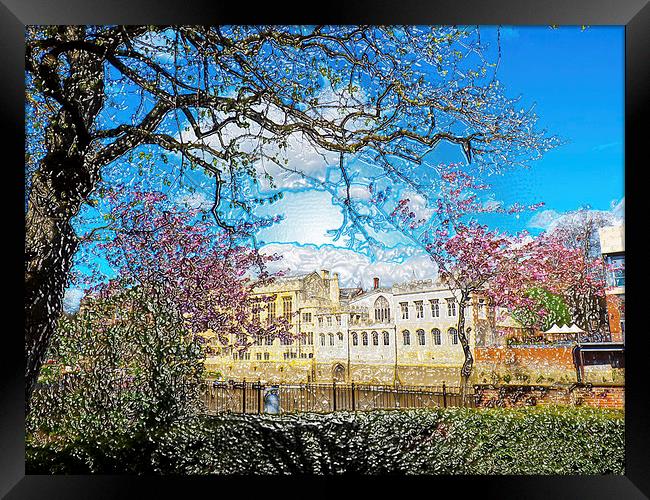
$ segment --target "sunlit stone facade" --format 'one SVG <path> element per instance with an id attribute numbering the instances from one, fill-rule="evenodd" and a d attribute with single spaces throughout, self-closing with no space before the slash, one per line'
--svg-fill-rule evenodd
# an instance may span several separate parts
<path id="1" fill-rule="evenodd" d="M 275 339 L 269 345 L 265 340 L 244 352 L 232 347 L 220 347 L 218 353 L 206 360 L 207 369 L 225 379 L 241 379 L 283 383 L 327 382 L 331 381 L 382 384 L 437 385 L 443 382 L 457 383 L 464 357 L 457 330 L 458 303 L 449 289 L 443 284 L 429 280 L 415 281 L 382 288 L 376 279 L 374 289 L 366 291 L 359 289 L 340 289 L 338 275 L 324 270 L 300 276 L 278 279 L 271 286 L 255 291 L 261 296 L 275 296 L 274 300 L 265 306 L 259 318 L 263 323 L 269 314 L 284 315 L 292 322 L 293 343 Z M 474 296 L 466 308 L 466 324 L 471 350 L 476 346 L 476 334 L 490 330 L 490 314 L 483 298 Z"/>

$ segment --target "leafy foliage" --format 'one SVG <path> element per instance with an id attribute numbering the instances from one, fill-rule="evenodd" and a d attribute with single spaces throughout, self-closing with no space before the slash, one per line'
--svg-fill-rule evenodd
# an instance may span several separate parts
<path id="1" fill-rule="evenodd" d="M 168 427 L 199 412 L 202 408 L 200 391 L 203 380 L 203 348 L 196 338 L 188 334 L 182 318 L 163 294 L 152 295 L 152 288 L 137 287 L 127 291 L 116 292 L 86 304 L 76 316 L 62 318 L 49 353 L 54 364 L 42 376 L 27 423 L 27 431 L 41 435 L 52 435 L 56 439 L 97 439 L 107 441 L 127 431 L 148 433 L 155 429 Z"/>
<path id="2" fill-rule="evenodd" d="M 530 328 L 537 326 L 544 331 L 548 329 L 555 324 L 560 326 L 573 324 L 570 311 L 563 298 L 540 287 L 534 287 L 526 292 L 526 297 L 530 298 L 533 302 L 531 307 L 522 307 L 514 310 L 512 314 L 514 318 L 524 326 Z"/>
<path id="3" fill-rule="evenodd" d="M 27 472 L 105 473 L 116 472 L 182 474 L 391 474 L 624 474 L 624 422 L 621 412 L 586 408 L 549 407 L 544 408 L 479 410 L 467 409 L 374 411 L 365 413 L 304 414 L 281 416 L 223 415 L 195 420 L 161 433 L 146 442 L 135 433 L 127 433 L 104 449 L 86 442 L 44 446 L 33 443 L 28 447 Z"/>

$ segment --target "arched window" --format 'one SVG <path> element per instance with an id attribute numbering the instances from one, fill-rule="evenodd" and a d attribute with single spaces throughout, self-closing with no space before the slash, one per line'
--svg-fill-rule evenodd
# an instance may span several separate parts
<path id="1" fill-rule="evenodd" d="M 343 333 L 341 332 L 339 332 L 337 333 L 338 339 L 339 342 L 343 342 Z"/>
<path id="2" fill-rule="evenodd" d="M 404 330 L 403 333 L 403 345 L 410 345 L 410 333 L 408 330 Z"/>
<path id="3" fill-rule="evenodd" d="M 390 343 L 390 339 L 389 332 L 385 331 L 383 333 L 383 341 L 384 345 L 389 345 Z"/>
<path id="4" fill-rule="evenodd" d="M 456 329 L 457 328 L 450 327 L 452 328 L 449 328 L 448 332 L 450 336 L 452 344 L 458 344 L 458 333 Z"/>
<path id="5" fill-rule="evenodd" d="M 435 328 L 430 332 L 432 333 L 433 341 L 434 345 L 441 345 L 441 333 L 439 329 Z"/>
<path id="6" fill-rule="evenodd" d="M 381 296 L 375 301 L 374 307 L 375 315 L 375 321 L 378 321 L 384 323 L 390 322 L 390 308 L 388 300 L 385 297 Z"/>
<path id="7" fill-rule="evenodd" d="M 426 343 L 426 338 L 425 331 L 421 329 L 419 329 L 418 331 L 417 329 L 418 344 L 422 346 L 424 346 Z"/>
<path id="8" fill-rule="evenodd" d="M 321 346 L 325 346 L 325 336 L 322 332 L 320 335 L 320 342 Z"/>
<path id="9" fill-rule="evenodd" d="M 372 333 L 372 340 L 373 346 L 378 346 L 379 344 L 379 336 L 378 332 L 374 331 Z"/>
<path id="10" fill-rule="evenodd" d="M 334 345 L 334 335 L 333 333 L 329 333 L 329 345 L 332 346 Z"/>
<path id="11" fill-rule="evenodd" d="M 363 332 L 362 335 L 362 344 L 365 346 L 369 345 L 368 344 L 368 334 L 367 332 Z"/>
<path id="12" fill-rule="evenodd" d="M 352 342 L 354 346 L 357 346 L 358 344 L 358 334 L 357 332 L 353 332 L 352 337 Z"/>

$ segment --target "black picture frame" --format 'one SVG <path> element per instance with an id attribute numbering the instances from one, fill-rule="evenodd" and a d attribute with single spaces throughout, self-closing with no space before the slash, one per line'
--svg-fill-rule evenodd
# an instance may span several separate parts
<path id="1" fill-rule="evenodd" d="M 642 277 L 641 260 L 643 214 L 640 176 L 647 162 L 644 157 L 644 126 L 648 110 L 650 27 L 650 6 L 646 0 L 553 0 L 434 1 L 402 0 L 395 2 L 362 0 L 351 5 L 339 0 L 319 3 L 307 11 L 304 6 L 270 2 L 261 5 L 203 0 L 102 0 L 0 0 L 0 93 L 4 146 L 4 176 L 14 177 L 6 180 L 3 197 L 6 201 L 4 226 L 13 227 L 13 236 L 5 247 L 13 251 L 5 265 L 5 284 L 7 298 L 0 366 L 0 495 L 9 498 L 111 498 L 132 495 L 137 486 L 152 497 L 163 492 L 187 496 L 196 494 L 196 486 L 208 489 L 202 494 L 225 495 L 224 484 L 237 478 L 162 478 L 119 476 L 26 476 L 24 460 L 24 376 L 22 324 L 24 307 L 19 292 L 23 278 L 18 263 L 24 259 L 24 171 L 18 166 L 24 159 L 24 26 L 32 24 L 261 24 L 327 23 L 414 24 L 625 25 L 626 97 L 625 141 L 626 175 L 625 187 L 628 224 L 626 259 L 626 287 L 639 288 Z M 645 377 L 648 337 L 640 327 L 640 292 L 627 293 L 627 305 L 626 394 L 626 476 L 535 476 L 467 477 L 414 479 L 424 494 L 441 491 L 441 481 L 451 481 L 452 494 L 464 494 L 471 488 L 477 495 L 499 498 L 648 498 L 650 494 L 650 426 L 644 408 L 648 395 Z M 313 487 L 343 492 L 337 478 L 326 484 L 321 478 L 313 478 L 319 485 L 305 486 L 302 479 L 291 477 L 286 482 L 273 477 L 271 491 L 283 495 L 295 492 L 310 494 Z M 267 480 L 239 477 L 240 494 L 266 495 Z M 388 484 L 406 478 L 360 478 L 357 484 L 371 494 Z"/>

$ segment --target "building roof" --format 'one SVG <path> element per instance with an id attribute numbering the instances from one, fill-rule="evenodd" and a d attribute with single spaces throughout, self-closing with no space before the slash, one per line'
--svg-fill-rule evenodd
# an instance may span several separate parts
<path id="1" fill-rule="evenodd" d="M 362 288 L 358 287 L 353 287 L 355 288 L 340 288 L 339 293 L 339 297 L 342 299 L 348 299 L 356 297 L 364 293 Z"/>

